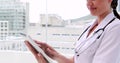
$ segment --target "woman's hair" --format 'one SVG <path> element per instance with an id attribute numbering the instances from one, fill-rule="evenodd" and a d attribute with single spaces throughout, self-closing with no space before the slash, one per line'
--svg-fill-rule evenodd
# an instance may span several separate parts
<path id="1" fill-rule="evenodd" d="M 112 0 L 111 6 L 113 10 L 114 15 L 120 20 L 120 16 L 117 11 L 116 9 L 118 4 L 118 0 Z"/>

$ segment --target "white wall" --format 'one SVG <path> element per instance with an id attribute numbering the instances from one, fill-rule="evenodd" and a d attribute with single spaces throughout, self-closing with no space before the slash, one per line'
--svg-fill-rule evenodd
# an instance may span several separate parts
<path id="1" fill-rule="evenodd" d="M 37 62 L 33 55 L 29 52 L 23 52 L 9 51 L 0 51 L 0 63 L 37 63 Z"/>

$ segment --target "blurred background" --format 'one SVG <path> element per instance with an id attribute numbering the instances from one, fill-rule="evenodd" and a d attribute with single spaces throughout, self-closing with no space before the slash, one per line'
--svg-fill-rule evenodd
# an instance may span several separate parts
<path id="1" fill-rule="evenodd" d="M 67 57 L 73 56 L 74 54 L 74 45 L 81 33 L 87 25 L 88 23 L 92 22 L 95 18 L 95 17 L 90 15 L 88 10 L 86 6 L 86 0 L 85 1 L 79 0 L 0 0 L 0 63 L 37 63 L 36 59 L 34 57 L 31 53 L 27 48 L 24 43 L 25 38 L 19 34 L 21 33 L 25 33 L 29 35 L 34 39 L 40 41 L 48 43 L 50 45 L 62 54 L 66 56 Z M 120 14 L 120 3 L 118 6 L 118 11 Z M 120 0 L 119 0 L 119 4 L 120 2 Z"/>

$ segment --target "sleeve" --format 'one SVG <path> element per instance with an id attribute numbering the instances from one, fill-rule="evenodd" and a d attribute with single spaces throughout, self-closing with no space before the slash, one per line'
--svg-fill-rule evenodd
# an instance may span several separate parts
<path id="1" fill-rule="evenodd" d="M 105 34 L 102 39 L 102 41 L 97 51 L 96 52 L 92 63 L 119 63 L 120 59 L 119 55 L 120 57 L 120 25 L 114 27 L 110 30 L 106 32 L 108 33 L 105 32 Z"/>

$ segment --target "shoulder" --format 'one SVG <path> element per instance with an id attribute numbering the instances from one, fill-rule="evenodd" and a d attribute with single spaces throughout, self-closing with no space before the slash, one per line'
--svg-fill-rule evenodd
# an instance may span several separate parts
<path id="1" fill-rule="evenodd" d="M 103 40 L 108 40 L 109 42 L 111 41 L 112 42 L 112 40 L 111 39 L 113 39 L 113 42 L 115 42 L 116 41 L 117 42 L 117 41 L 120 41 L 120 36 L 119 33 L 120 33 L 120 20 L 119 19 L 116 19 L 106 27 L 103 34 Z M 116 41 L 116 40 L 118 40 Z"/>
<path id="2" fill-rule="evenodd" d="M 109 23 L 111 24 L 107 26 L 105 31 L 108 31 L 106 32 L 111 31 L 115 31 L 119 30 L 120 32 L 120 20 L 116 18 L 112 23 Z"/>

